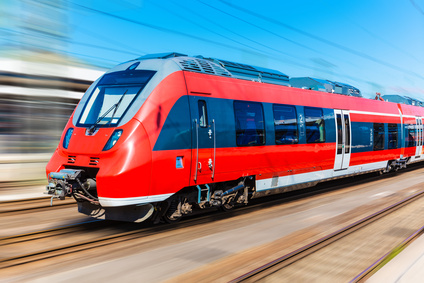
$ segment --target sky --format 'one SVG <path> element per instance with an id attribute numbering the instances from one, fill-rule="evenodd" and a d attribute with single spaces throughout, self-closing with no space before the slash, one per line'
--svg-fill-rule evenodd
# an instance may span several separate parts
<path id="1" fill-rule="evenodd" d="M 292 77 L 308 76 L 347 83 L 360 89 L 365 97 L 374 97 L 375 93 L 408 95 L 424 101 L 424 0 L 361 0 L 351 1 L 329 0 L 264 1 L 238 0 L 107 0 L 63 0 L 61 22 L 67 24 L 58 26 L 65 38 L 60 46 L 53 49 L 87 62 L 108 68 L 123 62 L 151 53 L 177 52 L 192 56 L 199 55 L 216 58 L 278 70 Z M 18 8 L 10 4 L 11 13 Z M 48 3 L 54 0 L 39 0 Z"/>

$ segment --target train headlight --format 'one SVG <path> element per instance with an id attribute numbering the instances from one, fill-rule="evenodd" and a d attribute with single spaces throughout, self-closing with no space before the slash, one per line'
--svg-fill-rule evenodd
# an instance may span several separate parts
<path id="1" fill-rule="evenodd" d="M 103 151 L 106 151 L 112 148 L 116 143 L 121 136 L 123 131 L 124 130 L 115 130 L 103 149 Z"/>
<path id="2" fill-rule="evenodd" d="M 73 128 L 69 128 L 66 133 L 63 141 L 63 148 L 67 149 L 69 145 L 70 140 L 72 136 L 73 130 L 74 130 Z"/>

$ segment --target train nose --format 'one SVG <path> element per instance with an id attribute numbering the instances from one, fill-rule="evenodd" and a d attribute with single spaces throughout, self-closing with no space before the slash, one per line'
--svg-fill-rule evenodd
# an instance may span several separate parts
<path id="1" fill-rule="evenodd" d="M 46 194 L 51 195 L 51 205 L 54 198 L 58 199 L 63 200 L 68 196 L 73 196 L 79 199 L 83 199 L 90 202 L 94 204 L 98 204 L 97 191 L 97 187 L 96 180 L 92 178 L 84 178 L 84 170 L 64 169 L 58 172 L 51 172 L 49 175 L 49 183 L 46 187 Z"/>

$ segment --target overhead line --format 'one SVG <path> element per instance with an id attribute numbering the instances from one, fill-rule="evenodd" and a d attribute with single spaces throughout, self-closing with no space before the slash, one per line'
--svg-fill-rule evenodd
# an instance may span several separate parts
<path id="1" fill-rule="evenodd" d="M 293 58 L 297 60 L 303 59 L 274 48 L 261 43 L 244 36 L 231 30 L 230 29 L 211 20 L 206 17 L 202 17 L 202 19 L 211 23 L 231 33 L 257 44 L 276 52 Z M 316 67 L 303 64 L 298 61 L 294 61 L 289 59 L 284 59 L 284 62 L 280 57 L 276 57 L 272 55 L 268 54 L 262 54 L 264 55 L 286 64 L 290 64 L 310 70 L 319 71 L 323 73 L 332 73 L 325 69 L 321 69 Z M 186 6 L 182 7 L 178 2 L 178 4 L 171 0 L 171 1 L 180 8 L 188 11 L 195 15 L 198 14 Z M 193 23 L 192 21 L 187 19 L 187 18 L 175 13 L 168 9 L 164 9 L 169 12 L 183 19 Z M 197 23 L 194 23 L 195 24 L 207 30 L 208 29 L 202 26 Z M 214 33 L 224 37 L 226 37 L 216 32 L 212 31 Z M 356 78 L 355 80 L 359 81 L 362 79 Z M 315 50 L 313 50 L 317 53 L 321 53 Z M 159 6 L 156 2 L 155 5 Z M 249 47 L 252 48 L 254 47 Z M 265 51 L 260 51 L 263 52 Z"/>
<path id="2" fill-rule="evenodd" d="M 276 57 L 270 54 L 260 54 L 269 57 L 286 64 L 290 64 L 310 70 L 318 71 L 324 73 L 331 73 L 326 69 L 321 69 L 316 67 L 303 64 L 297 61 L 293 61 L 289 59 L 284 59 L 284 62 L 280 57 Z M 234 32 L 227 28 L 205 17 L 201 18 L 207 21 L 220 27 L 236 35 L 246 39 L 252 42 L 256 43 L 269 49 L 284 55 L 295 58 L 296 59 L 300 59 L 293 55 L 289 54 L 257 42 L 235 32 Z M 169 9 L 164 8 L 164 7 L 150 1 L 153 4 L 167 11 L 176 16 L 194 24 L 216 34 L 225 38 L 227 37 L 205 27 L 178 14 L 173 12 Z M 183 9 L 191 12 L 191 13 L 197 15 L 194 11 L 189 8 L 183 7 L 171 0 L 174 4 Z M 264 52 L 263 50 L 259 50 L 253 47 L 240 43 L 245 46 L 259 51 Z M 353 80 L 362 80 L 357 78 Z M 353 79 L 352 77 L 349 78 Z"/>
<path id="3" fill-rule="evenodd" d="M 420 8 L 422 7 L 420 7 L 416 4 L 414 0 L 410 0 L 410 1 L 416 10 L 417 10 L 422 14 L 424 15 L 424 11 Z"/>
<path id="4" fill-rule="evenodd" d="M 74 3 L 73 4 L 89 11 L 107 16 L 112 17 L 117 19 L 135 24 L 146 27 L 164 32 L 172 33 L 206 42 L 221 46 L 228 47 L 226 48 L 234 49 L 234 46 L 229 45 L 221 42 L 218 42 L 193 35 L 178 31 L 158 26 L 146 23 L 141 21 L 130 19 L 110 13 L 78 4 Z"/>
<path id="5" fill-rule="evenodd" d="M 211 8 L 216 10 L 229 16 L 237 19 L 250 25 L 267 32 L 273 34 L 273 35 L 278 37 L 291 43 L 309 50 L 315 52 L 319 53 L 318 51 L 308 46 L 304 45 L 300 43 L 290 39 L 279 34 L 266 29 L 259 26 L 241 18 L 213 6 L 201 0 L 196 0 L 199 2 Z"/>
<path id="6" fill-rule="evenodd" d="M 424 64 L 421 60 L 416 57 L 408 52 L 402 49 L 386 40 L 376 34 L 373 33 L 364 27 L 359 24 L 355 23 L 355 25 L 373 37 L 378 39 L 383 42 L 387 45 L 408 56 L 415 60 L 419 61 L 419 62 Z"/>
<path id="7" fill-rule="evenodd" d="M 235 47 L 230 45 L 203 38 L 185 33 L 166 28 L 165 28 L 150 24 L 116 15 L 96 9 L 90 8 L 80 4 L 72 3 L 75 5 L 92 12 L 104 15 L 135 24 L 143 26 L 157 30 L 165 32 L 172 33 L 195 39 L 206 42 L 212 43 L 220 46 L 224 46 L 231 49 L 235 49 Z M 301 67 L 308 69 L 313 69 L 318 70 L 323 72 L 327 72 L 329 71 L 308 66 L 295 62 L 290 62 L 296 66 Z M 269 56 L 279 61 L 282 61 L 281 59 L 270 55 L 266 55 L 262 53 L 262 55 Z M 283 61 L 284 63 L 288 63 L 286 62 Z M 252 52 L 246 51 L 250 53 Z"/>
<path id="8" fill-rule="evenodd" d="M 118 46 L 125 48 L 125 52 L 130 54 L 139 55 L 141 54 L 139 53 L 144 53 L 145 55 L 145 52 L 143 52 L 127 45 L 121 42 L 116 42 L 118 41 L 113 40 L 109 37 L 105 37 L 100 35 L 99 34 L 88 30 L 84 28 L 82 28 L 78 26 L 78 30 L 79 29 L 84 33 L 108 43 L 109 45 L 111 42 Z M 128 50 L 132 50 L 133 51 L 128 51 Z M 116 49 L 117 51 L 119 50 L 117 49 Z"/>
<path id="9" fill-rule="evenodd" d="M 84 42 L 79 42 L 72 40 L 70 40 L 66 37 L 62 37 L 57 41 L 63 42 L 80 45 L 95 48 L 117 52 L 127 54 L 127 53 L 135 55 L 140 55 L 140 53 L 137 53 L 131 52 L 127 50 L 113 48 L 109 47 L 101 46 Z M 41 38 L 35 35 L 28 32 L 14 30 L 8 29 L 2 29 L 19 36 L 33 37 L 39 40 L 43 38 Z M 48 35 L 44 35 L 45 37 L 53 39 L 57 39 L 55 37 Z M 51 49 L 49 46 L 47 49 Z"/>
<path id="10" fill-rule="evenodd" d="M 113 60 L 107 59 L 100 57 L 92 56 L 74 52 L 67 51 L 55 48 L 49 47 L 49 49 L 47 50 L 53 51 L 64 54 L 70 54 L 85 57 L 101 60 L 105 61 L 114 62 L 113 64 L 120 63 L 120 62 Z M 12 40 L 14 39 L 6 38 L 8 39 L 3 39 L 9 42 L 13 42 L 15 43 L 22 44 L 22 42 L 17 40 Z M 108 67 L 103 66 L 103 68 L 110 68 L 110 66 Z"/>
<path id="11" fill-rule="evenodd" d="M 239 6 L 231 3 L 225 0 L 217 0 L 233 8 L 262 19 L 277 25 L 282 26 L 286 28 L 321 42 L 331 46 L 342 50 L 355 55 L 369 60 L 382 65 L 393 69 L 397 71 L 402 71 L 408 73 L 417 77 L 424 80 L 424 77 L 414 72 L 410 72 L 410 71 L 390 63 L 381 60 L 373 57 L 367 54 L 342 45 L 331 41 L 302 30 L 289 25 L 282 22 L 262 15 Z"/>
<path id="12" fill-rule="evenodd" d="M 181 14 L 176 13 L 171 10 L 164 7 L 153 1 L 151 1 L 151 4 L 155 5 L 160 8 L 190 23 L 200 27 L 208 31 L 224 38 L 235 43 L 240 44 L 240 45 L 248 48 L 253 49 L 260 52 L 264 52 L 261 50 L 243 43 L 227 36 L 221 34 L 213 30 L 201 25 L 200 24 L 189 19 L 180 15 Z M 175 5 L 181 6 L 177 4 L 174 2 Z M 190 10 L 184 7 L 184 9 Z M 287 55 L 289 54 L 284 54 Z"/>
<path id="13" fill-rule="evenodd" d="M 171 10 L 159 5 L 153 1 L 151 1 L 151 3 L 169 12 L 170 13 L 204 29 L 227 39 L 234 42 L 249 48 L 254 49 L 260 52 L 264 52 L 264 51 L 243 43 L 236 40 L 227 36 L 221 34 L 198 23 L 180 15 L 180 14 L 176 13 Z M 244 39 L 266 48 L 267 48 L 275 52 L 291 57 L 296 58 L 295 56 L 277 49 L 273 48 L 262 43 L 256 41 L 250 38 L 246 37 L 231 30 L 205 17 L 202 19 L 207 21 L 223 29 Z M 174 4 L 175 5 L 196 15 L 198 14 L 194 12 L 194 11 L 187 7 L 182 7 L 179 3 L 175 3 L 177 2 L 171 0 Z"/>
<path id="14" fill-rule="evenodd" d="M 110 13 L 78 4 L 72 3 L 75 5 L 89 11 L 114 18 L 131 23 L 146 27 L 164 32 L 176 34 L 206 42 L 226 47 L 232 49 L 236 49 L 236 47 L 226 44 L 203 38 L 196 36 L 191 35 L 186 33 L 162 27 L 136 20 L 129 19 L 127 18 Z M 297 67 L 301 67 L 310 70 L 314 70 L 330 74 L 328 70 L 306 65 L 296 62 L 289 62 L 292 64 L 296 65 Z M 288 63 L 280 58 L 268 54 L 268 55 L 261 53 L 261 55 L 269 56 L 269 57 L 281 62 Z M 364 80 L 362 79 L 350 77 L 352 79 L 362 81 Z M 246 51 L 252 54 L 256 54 L 248 51 Z M 299 45 L 298 43 L 294 42 L 295 44 Z M 305 46 L 306 48 L 310 49 L 309 47 Z M 344 75 L 348 78 L 350 76 Z M 315 52 L 318 51 L 311 49 Z M 276 35 L 280 37 L 282 36 Z"/>

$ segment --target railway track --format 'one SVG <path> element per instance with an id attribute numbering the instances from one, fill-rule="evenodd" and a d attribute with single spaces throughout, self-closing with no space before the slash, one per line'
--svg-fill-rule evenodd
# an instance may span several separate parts
<path id="1" fill-rule="evenodd" d="M 35 198 L 31 199 L 17 200 L 10 201 L 6 201 L 0 202 L 0 212 L 2 216 L 29 212 L 46 210 L 50 210 L 58 208 L 64 208 L 74 206 L 76 206 L 76 203 L 74 199 L 69 198 L 65 200 L 61 201 L 57 201 L 53 202 L 53 208 L 51 205 L 49 198 Z"/>
<path id="2" fill-rule="evenodd" d="M 410 244 L 424 234 L 424 226 L 413 233 L 398 245 L 376 261 L 351 280 L 351 282 L 363 282 L 370 278 L 374 274 L 379 270 L 392 259 L 402 251 Z"/>
<path id="3" fill-rule="evenodd" d="M 22 234 L 4 237 L 0 238 L 0 246 L 3 246 L 15 244 L 23 242 L 27 242 L 33 240 L 66 234 L 71 233 L 78 229 L 97 228 L 102 227 L 98 224 L 104 220 L 98 220 L 94 219 L 94 220 L 64 226 L 38 231 Z"/>
<path id="4" fill-rule="evenodd" d="M 124 224 L 120 223 L 100 220 L 92 220 L 75 224 L 63 226 L 55 228 L 0 238 L 0 245 L 2 252 L 0 259 L 0 269 L 20 265 L 69 253 L 75 251 L 78 246 L 84 247 L 93 242 L 99 242 L 99 244 L 106 239 L 114 237 L 109 235 L 99 239 L 95 237 L 99 230 L 110 229 Z M 81 241 L 81 237 L 77 236 L 83 231 L 88 232 L 93 231 L 91 240 Z M 74 241 L 70 240 L 74 237 Z"/>
<path id="5" fill-rule="evenodd" d="M 341 180 L 320 184 L 312 190 L 306 190 L 301 193 L 295 192 L 279 196 L 274 196 L 254 202 L 249 206 L 243 207 L 224 213 L 211 213 L 189 217 L 176 225 L 159 225 L 153 226 L 146 223 L 138 224 L 132 224 L 112 222 L 90 223 L 78 227 L 53 231 L 41 231 L 29 234 L 0 238 L 0 245 L 2 252 L 0 259 L 0 269 L 6 270 L 10 273 L 18 272 L 24 268 L 28 270 L 37 270 L 41 267 L 46 267 L 71 258 L 79 259 L 105 255 L 103 247 L 107 247 L 108 255 L 126 248 L 131 252 L 138 247 L 153 249 L 168 243 L 169 237 L 173 237 L 173 243 L 180 241 L 182 242 L 208 235 L 212 228 L 203 228 L 208 227 L 221 228 L 213 226 L 215 221 L 234 218 L 238 221 L 232 225 L 239 225 L 240 220 L 249 221 L 256 221 L 252 214 L 258 210 L 259 214 L 265 208 L 282 209 L 278 206 L 287 202 L 291 206 L 299 205 L 295 200 L 306 203 L 308 198 L 317 195 L 318 198 L 324 198 L 327 193 L 339 193 L 341 187 L 345 192 L 351 189 Z M 373 175 L 369 175 L 353 179 L 352 186 L 382 179 Z M 256 216 L 258 220 L 261 216 Z"/>
<path id="6" fill-rule="evenodd" d="M 380 268 L 394 253 L 418 236 L 423 233 L 422 222 L 424 214 L 424 189 L 417 193 L 395 204 L 389 206 L 358 221 L 302 247 L 232 280 L 231 283 L 238 282 L 306 282 L 310 281 L 319 282 L 349 282 L 364 281 Z M 398 242 L 389 241 L 380 235 L 403 234 L 396 238 Z M 408 238 L 401 243 L 398 238 Z M 409 230 L 415 231 L 412 235 L 408 233 Z M 400 223 L 405 225 L 395 226 Z M 413 230 L 419 227 L 418 231 Z M 371 262 L 367 266 L 366 262 Z"/>
<path id="7" fill-rule="evenodd" d="M 0 268 L 5 268 L 27 264 L 32 262 L 45 260 L 51 258 L 94 249 L 98 247 L 136 240 L 153 235 L 192 228 L 193 229 L 199 225 L 239 216 L 247 217 L 248 214 L 262 209 L 280 205 L 292 201 L 326 193 L 330 191 L 337 190 L 344 186 L 343 182 L 338 180 L 324 185 L 318 185 L 314 191 L 291 192 L 284 195 L 267 197 L 253 201 L 249 206 L 243 206 L 233 210 L 222 213 L 209 213 L 198 215 L 189 216 L 181 222 L 176 225 L 152 225 L 148 223 L 139 224 L 104 221 L 93 221 L 46 230 L 0 238 L 0 247 L 2 247 L 3 252 L 0 258 Z M 360 184 L 375 179 L 374 175 L 370 175 L 356 178 L 353 184 Z M 88 239 L 84 239 L 81 235 L 85 235 Z M 71 204 L 75 205 L 74 200 Z"/>

